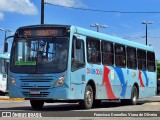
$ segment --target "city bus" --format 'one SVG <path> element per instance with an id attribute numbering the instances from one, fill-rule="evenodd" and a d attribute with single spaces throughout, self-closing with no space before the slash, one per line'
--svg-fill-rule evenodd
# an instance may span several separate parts
<path id="1" fill-rule="evenodd" d="M 8 69 L 9 59 L 9 55 L 4 54 L 0 53 L 0 95 L 2 95 L 8 92 L 8 87 L 7 83 L 8 79 Z"/>
<path id="2" fill-rule="evenodd" d="M 44 103 L 61 102 L 77 102 L 83 109 L 89 109 L 100 104 L 104 100 L 113 101 L 117 100 L 127 104 L 136 105 L 138 99 L 149 97 L 156 95 L 157 88 L 157 84 L 155 60 L 155 53 L 152 47 L 140 44 L 116 37 L 96 32 L 75 26 L 65 25 L 53 25 L 46 24 L 42 25 L 38 25 L 26 26 L 18 28 L 13 38 L 13 42 L 11 50 L 9 73 L 9 96 L 12 98 L 25 98 L 26 100 L 30 100 L 31 107 L 34 109 L 41 109 L 44 105 Z M 4 45 L 7 53 L 7 41 Z"/>

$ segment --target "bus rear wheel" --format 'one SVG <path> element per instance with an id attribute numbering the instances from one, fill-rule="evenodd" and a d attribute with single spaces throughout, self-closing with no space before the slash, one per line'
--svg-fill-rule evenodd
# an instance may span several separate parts
<path id="1" fill-rule="evenodd" d="M 138 95 L 138 91 L 136 86 L 133 86 L 131 95 L 130 104 L 132 105 L 136 105 L 137 103 Z"/>
<path id="2" fill-rule="evenodd" d="M 138 91 L 136 86 L 133 86 L 132 89 L 131 94 L 131 98 L 129 99 L 122 99 L 121 102 L 123 104 L 136 105 L 137 103 L 138 95 Z"/>
<path id="3" fill-rule="evenodd" d="M 30 100 L 30 103 L 33 109 L 37 110 L 42 108 L 44 104 L 44 101 L 40 100 Z"/>
<path id="4" fill-rule="evenodd" d="M 88 84 L 85 90 L 84 99 L 85 100 L 82 100 L 79 102 L 80 106 L 81 107 L 85 109 L 89 109 L 92 108 L 93 102 L 93 90 L 91 86 L 89 85 Z"/>

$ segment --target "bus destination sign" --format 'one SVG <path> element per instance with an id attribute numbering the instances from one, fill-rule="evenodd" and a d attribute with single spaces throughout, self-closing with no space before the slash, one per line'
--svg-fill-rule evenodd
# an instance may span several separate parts
<path id="1" fill-rule="evenodd" d="M 24 29 L 20 29 L 18 33 L 18 36 L 21 37 L 32 37 L 37 36 L 35 37 L 44 36 L 65 36 L 66 32 L 66 28 L 28 28 Z"/>

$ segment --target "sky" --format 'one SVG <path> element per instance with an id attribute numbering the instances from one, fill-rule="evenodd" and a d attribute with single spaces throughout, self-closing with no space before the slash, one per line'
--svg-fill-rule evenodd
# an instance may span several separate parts
<path id="1" fill-rule="evenodd" d="M 97 23 L 99 24 L 109 26 L 106 28 L 101 28 L 100 31 L 102 33 L 118 37 L 143 44 L 145 44 L 145 25 L 140 23 L 144 21 L 149 22 L 154 22 L 148 25 L 148 43 L 155 49 L 156 55 L 156 59 L 160 61 L 160 9 L 159 4 L 160 6 L 160 0 L 45 0 L 45 2 L 54 4 L 55 5 L 46 4 L 44 5 L 45 21 L 44 19 L 45 24 L 54 24 L 73 25 L 92 30 L 97 30 L 89 25 Z M 17 28 L 23 26 L 38 24 L 40 24 L 41 4 L 41 0 L 0 0 L 0 27 L 7 30 L 11 30 L 14 32 L 8 32 L 6 36 L 13 35 Z M 4 51 L 3 50 L 4 35 L 4 31 L 0 31 L 0 52 Z M 86 9 L 97 10 L 101 11 L 94 11 L 66 8 L 67 7 L 73 7 Z M 132 13 L 134 12 L 155 12 L 153 13 Z M 104 11 L 120 11 L 118 12 L 102 12 Z M 9 47 L 11 46 L 11 42 L 9 42 Z M 65 7 L 59 7 L 61 6 L 67 6 Z M 126 12 L 132 12 L 130 13 L 124 13 Z"/>

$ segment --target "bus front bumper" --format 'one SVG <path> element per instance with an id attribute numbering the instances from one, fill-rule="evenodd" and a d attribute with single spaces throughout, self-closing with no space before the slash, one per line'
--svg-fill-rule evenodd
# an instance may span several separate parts
<path id="1" fill-rule="evenodd" d="M 17 87 L 14 86 L 10 87 L 9 92 L 9 97 L 12 98 L 18 98 L 33 99 L 62 99 L 66 100 L 69 99 L 69 90 L 68 86 L 64 85 L 61 86 L 47 89 L 35 89 L 37 88 L 29 89 L 24 89 Z"/>

